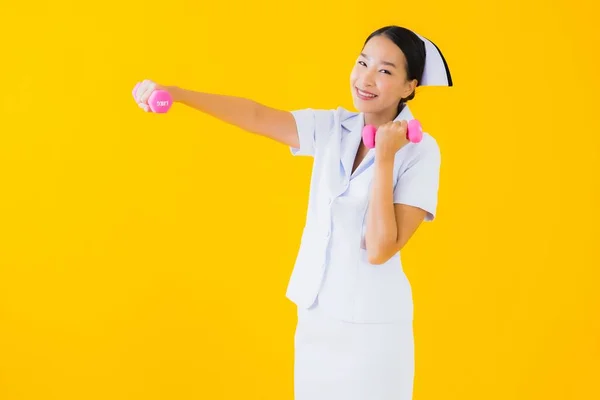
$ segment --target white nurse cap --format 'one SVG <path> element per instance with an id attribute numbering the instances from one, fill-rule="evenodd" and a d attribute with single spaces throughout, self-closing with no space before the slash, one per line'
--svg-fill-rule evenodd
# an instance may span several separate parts
<path id="1" fill-rule="evenodd" d="M 426 54 L 425 61 L 425 65 L 421 81 L 418 86 L 453 86 L 452 78 L 446 61 L 438 47 L 431 41 L 417 34 L 418 37 L 424 41 Z"/>

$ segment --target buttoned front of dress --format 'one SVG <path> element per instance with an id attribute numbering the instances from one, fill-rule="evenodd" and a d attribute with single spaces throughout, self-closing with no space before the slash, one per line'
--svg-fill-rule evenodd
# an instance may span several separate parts
<path id="1" fill-rule="evenodd" d="M 399 252 L 380 266 L 369 263 L 365 246 L 366 217 L 369 204 L 370 188 L 375 168 L 374 162 L 375 150 L 371 149 L 353 174 L 352 169 L 364 126 L 363 114 L 350 112 L 340 107 L 335 110 L 318 110 L 306 109 L 293 112 L 298 128 L 300 147 L 291 149 L 292 154 L 314 157 L 306 223 L 303 231 L 298 254 L 287 290 L 287 297 L 300 307 L 310 308 L 317 300 L 323 311 L 335 318 L 351 322 L 376 323 L 413 319 L 413 308 L 411 288 L 403 269 Z M 407 204 L 423 208 L 428 212 L 427 220 L 433 220 L 436 206 L 439 175 L 439 150 L 434 139 L 426 133 L 420 143 L 409 143 L 396 154 L 394 162 L 394 202 Z M 406 105 L 396 120 L 409 120 L 413 118 Z"/>

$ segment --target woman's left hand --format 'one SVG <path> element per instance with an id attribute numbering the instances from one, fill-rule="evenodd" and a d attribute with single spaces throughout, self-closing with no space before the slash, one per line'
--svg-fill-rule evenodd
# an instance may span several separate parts
<path id="1" fill-rule="evenodd" d="M 408 126 L 407 121 L 391 121 L 382 125 L 377 129 L 376 136 L 376 154 L 385 157 L 394 157 L 397 151 L 398 151 L 408 143 L 407 132 Z"/>

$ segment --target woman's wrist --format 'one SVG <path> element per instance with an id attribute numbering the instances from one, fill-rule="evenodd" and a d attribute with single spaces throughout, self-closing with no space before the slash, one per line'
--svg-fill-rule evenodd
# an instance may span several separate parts
<path id="1" fill-rule="evenodd" d="M 384 166 L 393 165 L 395 158 L 395 153 L 391 153 L 388 151 L 383 150 L 379 151 L 376 150 L 375 163 L 379 165 L 380 166 Z"/>
<path id="2" fill-rule="evenodd" d="M 183 98 L 184 92 L 185 90 L 177 86 L 166 86 L 165 89 L 171 96 L 173 100 L 173 102 L 181 102 Z"/>

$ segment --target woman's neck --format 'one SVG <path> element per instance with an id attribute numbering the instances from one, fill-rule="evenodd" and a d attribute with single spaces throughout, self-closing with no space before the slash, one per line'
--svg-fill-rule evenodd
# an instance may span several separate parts
<path id="1" fill-rule="evenodd" d="M 365 125 L 372 125 L 378 127 L 388 122 L 395 120 L 404 107 L 404 103 L 397 108 L 385 110 L 377 113 L 364 113 L 364 119 Z"/>

